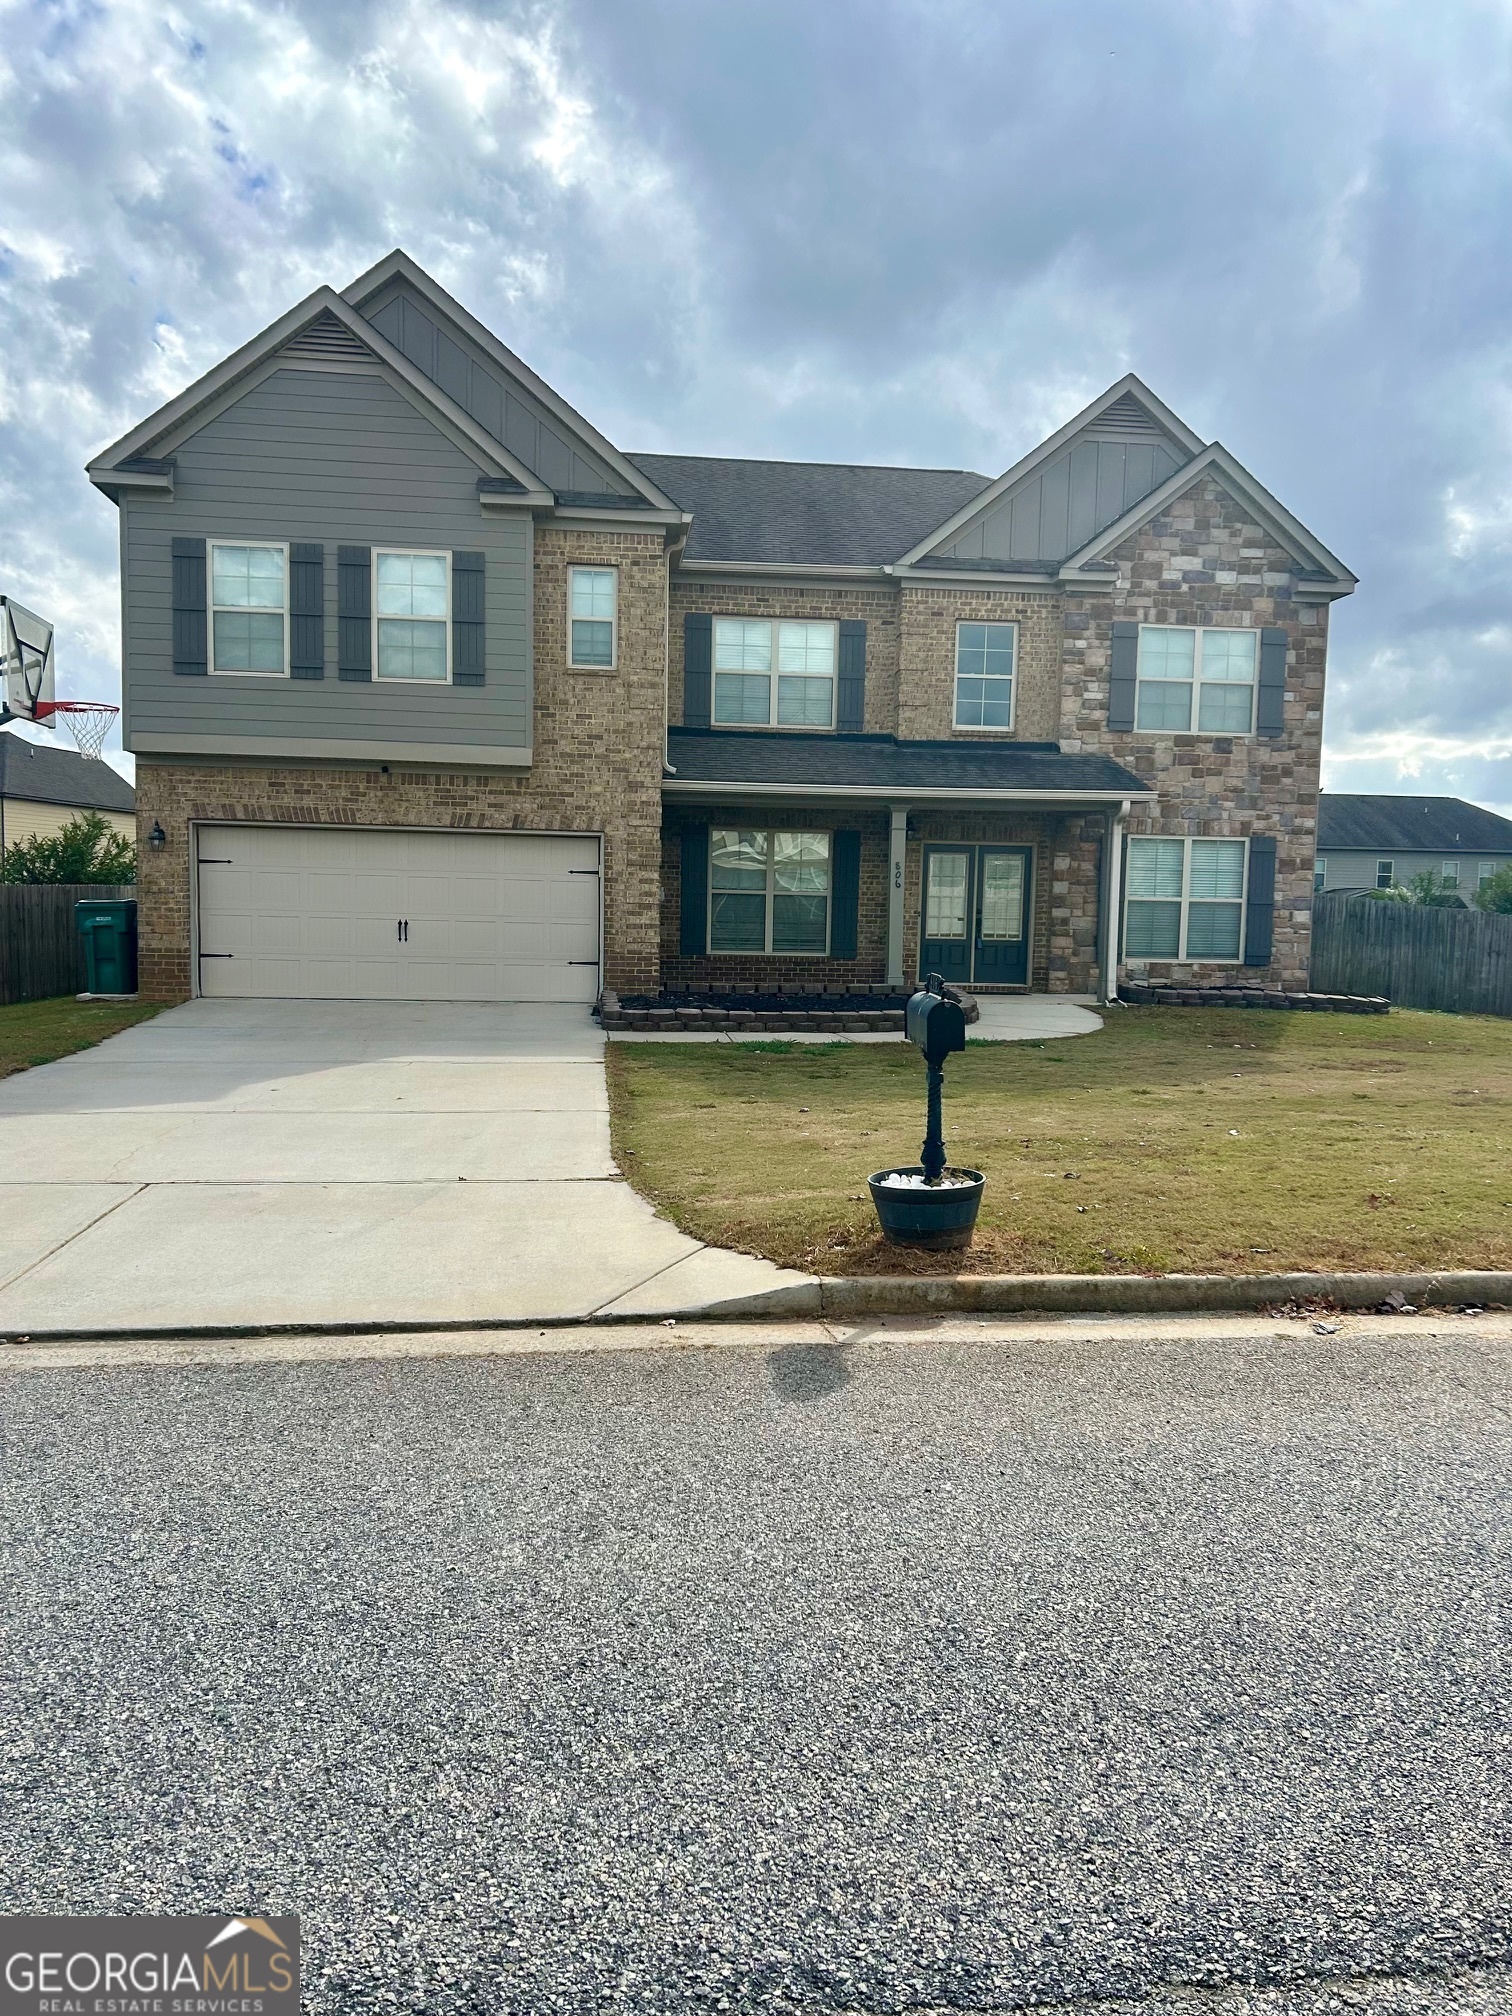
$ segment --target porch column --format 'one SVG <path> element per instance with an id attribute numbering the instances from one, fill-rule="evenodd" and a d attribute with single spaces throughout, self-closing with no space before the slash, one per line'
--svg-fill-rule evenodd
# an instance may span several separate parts
<path id="1" fill-rule="evenodd" d="M 1099 938 L 1099 976 L 1098 999 L 1104 1003 L 1116 1001 L 1118 992 L 1118 951 L 1122 889 L 1122 861 L 1125 820 L 1130 808 L 1126 802 L 1107 815 L 1107 827 Z"/>
<path id="2" fill-rule="evenodd" d="M 904 932 L 907 823 L 909 808 L 906 804 L 891 806 L 890 857 L 888 892 L 887 952 L 887 985 L 892 988 L 901 988 L 904 978 Z"/>

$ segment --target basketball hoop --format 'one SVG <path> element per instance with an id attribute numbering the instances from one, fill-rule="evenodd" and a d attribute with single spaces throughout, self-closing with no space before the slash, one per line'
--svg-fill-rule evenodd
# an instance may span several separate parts
<path id="1" fill-rule="evenodd" d="M 56 702 L 40 702 L 35 712 L 38 725 L 52 725 L 53 717 L 61 715 L 81 755 L 92 760 L 101 760 L 104 738 L 120 710 L 115 705 L 108 703 L 72 700 Z"/>

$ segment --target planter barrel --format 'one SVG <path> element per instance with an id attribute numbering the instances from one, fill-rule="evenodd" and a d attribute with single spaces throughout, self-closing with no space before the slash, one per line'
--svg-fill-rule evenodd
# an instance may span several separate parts
<path id="1" fill-rule="evenodd" d="M 961 1248 L 970 1244 L 978 1214 L 985 1180 L 981 1171 L 947 1168 L 946 1177 L 970 1179 L 931 1186 L 891 1186 L 884 1180 L 893 1174 L 923 1178 L 923 1165 L 911 1165 L 875 1173 L 867 1181 L 885 1241 L 939 1251 Z"/>

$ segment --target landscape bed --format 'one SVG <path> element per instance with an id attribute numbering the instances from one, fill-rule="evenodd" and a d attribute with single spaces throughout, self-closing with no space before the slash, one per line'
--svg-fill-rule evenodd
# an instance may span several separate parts
<path id="1" fill-rule="evenodd" d="M 865 1186 L 870 1173 L 916 1159 L 924 1118 L 924 1066 L 909 1045 L 610 1045 L 608 1059 L 615 1155 L 633 1184 L 690 1235 L 817 1273 L 1274 1273 L 1295 1270 L 1505 1269 L 1512 1264 L 1512 1023 L 1400 1011 L 1384 1017 L 1245 1009 L 1117 1008 L 1097 1034 L 1032 1043 L 971 1042 L 946 1070 L 945 1136 L 952 1163 L 985 1170 L 988 1180 L 975 1240 L 968 1252 L 933 1254 L 883 1246 Z"/>

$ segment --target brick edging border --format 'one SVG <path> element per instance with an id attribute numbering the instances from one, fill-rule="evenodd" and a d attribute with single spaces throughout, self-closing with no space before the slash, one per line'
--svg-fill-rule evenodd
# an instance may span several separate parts
<path id="1" fill-rule="evenodd" d="M 1385 1014 L 1391 1009 L 1389 998 L 1284 991 L 1259 987 L 1192 987 L 1124 982 L 1119 985 L 1118 1000 L 1128 1005 L 1142 1005 L 1257 1008 L 1357 1014 Z"/>

